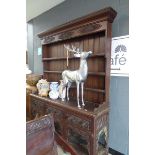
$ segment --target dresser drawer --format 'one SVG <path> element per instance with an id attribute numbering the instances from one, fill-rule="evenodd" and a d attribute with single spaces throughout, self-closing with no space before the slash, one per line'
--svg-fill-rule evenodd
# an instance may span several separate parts
<path id="1" fill-rule="evenodd" d="M 46 114 L 52 113 L 54 117 L 54 120 L 60 120 L 64 118 L 64 112 L 63 111 L 58 109 L 54 107 L 47 106 L 46 110 Z"/>
<path id="2" fill-rule="evenodd" d="M 78 127 L 84 130 L 86 130 L 90 131 L 91 129 L 91 125 L 90 120 L 87 120 L 83 118 L 77 117 L 79 116 L 69 115 L 67 119 L 69 120 L 67 120 L 69 125 L 72 126 Z"/>

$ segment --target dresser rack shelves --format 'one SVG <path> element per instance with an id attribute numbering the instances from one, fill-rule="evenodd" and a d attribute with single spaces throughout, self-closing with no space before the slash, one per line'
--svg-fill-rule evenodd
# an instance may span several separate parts
<path id="1" fill-rule="evenodd" d="M 31 115 L 33 119 L 36 114 L 43 115 L 50 113 L 53 113 L 54 117 L 56 131 L 60 134 L 78 151 L 79 151 L 79 155 L 108 155 L 108 127 L 109 105 L 109 95 L 110 77 L 111 55 L 111 48 L 112 26 L 113 21 L 117 15 L 116 11 L 109 7 L 74 20 L 67 23 L 38 34 L 38 36 L 41 40 L 42 46 L 43 77 L 43 78 L 50 82 L 55 81 L 59 81 L 62 79 L 61 72 L 67 69 L 72 70 L 77 70 L 79 67 L 79 59 L 74 57 L 69 52 L 69 64 L 67 68 L 67 56 L 66 49 L 64 48 L 64 44 L 74 45 L 76 47 L 84 50 L 85 51 L 91 51 L 94 53 L 88 59 L 88 76 L 85 82 L 84 87 L 84 100 L 86 105 L 80 109 L 77 107 L 76 94 L 76 88 L 73 84 L 69 92 L 70 101 L 53 100 L 48 97 L 41 97 L 36 94 L 31 94 Z"/>

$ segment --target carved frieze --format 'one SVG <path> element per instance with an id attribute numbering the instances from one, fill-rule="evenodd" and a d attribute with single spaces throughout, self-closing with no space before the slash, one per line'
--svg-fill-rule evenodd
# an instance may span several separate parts
<path id="1" fill-rule="evenodd" d="M 69 31 L 67 32 L 62 33 L 59 35 L 59 39 L 62 40 L 68 39 L 71 38 L 72 34 L 73 36 L 73 32 L 71 31 Z"/>
<path id="2" fill-rule="evenodd" d="M 88 33 L 94 31 L 95 31 L 101 27 L 102 27 L 102 25 L 98 23 L 94 23 L 92 24 L 86 25 L 81 27 L 78 31 L 80 32 L 78 33 Z"/>
<path id="3" fill-rule="evenodd" d="M 48 36 L 46 36 L 42 38 L 41 43 L 44 44 L 51 43 L 54 39 L 55 41 L 55 37 L 50 35 Z"/>
<path id="4" fill-rule="evenodd" d="M 95 32 L 100 31 L 104 29 L 104 26 L 103 21 L 99 21 L 101 22 L 89 23 L 90 24 L 80 26 L 75 28 L 71 30 L 67 30 L 63 32 L 60 33 L 47 35 L 41 38 L 41 43 L 43 44 L 47 44 L 63 40 L 69 39 L 80 36 L 80 35 L 84 35 L 86 34 Z"/>
<path id="5" fill-rule="evenodd" d="M 47 127 L 52 127 L 52 120 L 51 122 L 49 117 L 45 117 L 40 120 L 39 118 L 39 120 L 35 120 L 35 122 L 33 122 L 27 123 L 26 130 L 26 132 L 27 136 L 28 136 L 33 133 L 35 133 L 35 132 L 43 129 Z"/>

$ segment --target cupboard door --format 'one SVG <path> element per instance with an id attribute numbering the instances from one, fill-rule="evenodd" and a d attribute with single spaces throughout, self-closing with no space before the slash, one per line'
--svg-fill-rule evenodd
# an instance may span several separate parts
<path id="1" fill-rule="evenodd" d="M 107 155 L 108 153 L 107 154 L 108 150 L 108 117 L 109 113 L 108 111 L 104 113 L 99 117 L 97 119 L 95 127 L 96 125 L 96 155 L 101 155 L 101 154 L 105 155 L 103 154 Z"/>
<path id="2" fill-rule="evenodd" d="M 69 139 L 67 139 L 70 144 L 76 149 L 79 154 L 80 155 L 91 155 L 90 152 L 90 137 L 87 133 L 81 132 L 78 130 L 70 128 L 68 128 L 68 133 L 67 138 Z"/>

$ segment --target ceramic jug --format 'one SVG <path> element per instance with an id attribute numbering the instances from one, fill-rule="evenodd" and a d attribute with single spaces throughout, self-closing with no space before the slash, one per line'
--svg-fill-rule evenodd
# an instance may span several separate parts
<path id="1" fill-rule="evenodd" d="M 58 88 L 58 82 L 51 82 L 50 84 L 50 88 L 49 97 L 52 99 L 57 99 L 59 95 Z"/>

